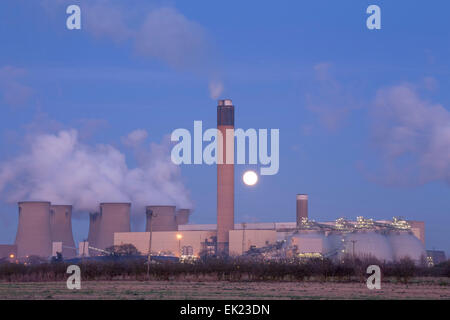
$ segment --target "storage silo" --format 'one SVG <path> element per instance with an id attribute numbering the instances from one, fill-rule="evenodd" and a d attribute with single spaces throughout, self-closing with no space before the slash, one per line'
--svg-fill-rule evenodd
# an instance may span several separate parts
<path id="1" fill-rule="evenodd" d="M 146 231 L 149 232 L 150 230 L 150 224 L 152 224 L 152 231 L 177 231 L 178 229 L 176 221 L 175 212 L 175 206 L 168 206 L 161 205 L 159 206 L 146 206 L 147 219 L 146 226 Z"/>
<path id="2" fill-rule="evenodd" d="M 184 225 L 188 224 L 189 220 L 190 213 L 190 209 L 178 209 L 176 213 L 176 224 L 179 225 Z"/>
<path id="3" fill-rule="evenodd" d="M 372 257 L 377 259 L 381 262 L 393 261 L 394 255 L 391 245 L 386 235 L 383 234 L 374 230 L 360 230 L 344 234 L 344 252 L 340 253 L 362 258 L 367 257 L 367 258 Z"/>
<path id="4" fill-rule="evenodd" d="M 18 258 L 23 258 L 31 255 L 35 255 L 43 257 L 49 257 L 52 252 L 52 244 L 50 218 L 50 202 L 31 201 L 29 202 L 18 202 L 19 214 L 18 228 L 15 243 L 17 246 L 17 252 Z"/>
<path id="5" fill-rule="evenodd" d="M 345 235 L 346 234 L 341 231 L 332 231 L 328 233 L 327 237 L 329 244 L 330 248 L 330 252 L 328 253 L 328 257 L 331 258 L 338 258 L 343 254 L 342 250 L 346 251 L 345 250 L 345 245 L 344 247 L 345 239 Z"/>
<path id="6" fill-rule="evenodd" d="M 97 236 L 95 238 L 96 247 L 101 249 L 105 249 L 114 245 L 114 233 L 119 232 L 130 232 L 130 213 L 131 203 L 100 203 L 100 217 Z"/>
<path id="7" fill-rule="evenodd" d="M 50 210 L 50 220 L 51 228 L 52 242 L 62 242 L 63 247 L 62 250 L 62 254 L 64 258 L 69 258 L 73 257 L 77 254 L 73 238 L 71 217 L 72 217 L 72 205 L 51 205 Z"/>
<path id="8" fill-rule="evenodd" d="M 426 252 L 423 243 L 415 236 L 409 231 L 402 231 L 391 231 L 388 236 L 389 241 L 393 249 L 394 257 L 396 261 L 409 257 L 411 259 L 416 263 L 420 263 L 422 259 L 426 257 Z"/>

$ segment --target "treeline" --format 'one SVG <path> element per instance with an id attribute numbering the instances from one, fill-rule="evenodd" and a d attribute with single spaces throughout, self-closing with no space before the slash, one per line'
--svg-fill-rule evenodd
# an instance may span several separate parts
<path id="1" fill-rule="evenodd" d="M 395 263 L 381 263 L 373 259 L 348 259 L 338 263 L 327 259 L 315 259 L 300 261 L 267 261 L 251 259 L 233 258 L 210 258 L 189 263 L 168 262 L 151 263 L 147 270 L 146 259 L 140 259 L 101 261 L 86 261 L 78 263 L 81 270 L 81 277 L 83 281 L 98 280 L 134 280 L 143 281 L 147 280 L 208 281 L 334 281 L 338 282 L 355 281 L 366 281 L 368 275 L 366 271 L 369 265 L 379 265 L 382 273 L 382 278 L 404 282 L 408 282 L 414 277 L 450 277 L 450 260 L 432 267 L 418 266 L 408 259 Z M 9 263 L 0 264 L 0 281 L 6 282 L 49 281 L 63 281 L 70 275 L 65 272 L 70 264 L 63 262 L 52 262 L 26 265 Z"/>

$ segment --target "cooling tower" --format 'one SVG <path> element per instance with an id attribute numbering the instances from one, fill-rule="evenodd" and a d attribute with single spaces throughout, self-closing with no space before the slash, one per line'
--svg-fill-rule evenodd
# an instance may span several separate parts
<path id="1" fill-rule="evenodd" d="M 114 245 L 114 232 L 130 232 L 130 211 L 131 203 L 100 203 L 100 217 L 97 236 L 95 238 L 96 247 L 101 249 L 105 249 Z"/>
<path id="2" fill-rule="evenodd" d="M 408 231 L 393 231 L 389 234 L 388 238 L 393 249 L 394 255 L 394 260 L 398 261 L 404 258 L 408 258 L 412 259 L 416 263 L 420 263 L 421 259 L 426 257 L 426 252 L 423 243 L 416 237 Z"/>
<path id="3" fill-rule="evenodd" d="M 297 227 L 300 227 L 301 224 L 302 218 L 308 218 L 308 195 L 304 194 L 297 194 L 296 199 L 296 211 Z"/>
<path id="4" fill-rule="evenodd" d="M 217 127 L 221 134 L 223 139 L 218 139 L 217 190 L 217 254 L 228 254 L 229 238 L 229 231 L 234 229 L 234 107 L 231 100 L 227 99 L 218 101 L 217 112 Z"/>
<path id="5" fill-rule="evenodd" d="M 18 252 L 17 253 L 18 257 L 21 258 L 32 255 L 35 255 L 43 257 L 50 257 L 52 250 L 52 245 L 50 219 L 50 202 L 18 202 L 19 212 L 19 218 L 15 244 L 17 245 Z"/>
<path id="6" fill-rule="evenodd" d="M 100 222 L 100 214 L 98 213 L 91 213 L 89 214 L 90 220 L 89 224 L 88 241 L 88 245 L 92 247 L 97 247 L 97 245 L 96 241 L 98 233 Z M 92 255 L 96 255 L 99 253 L 98 252 L 91 250 L 89 250 L 89 254 Z"/>
<path id="7" fill-rule="evenodd" d="M 146 231 L 149 232 L 150 230 L 150 223 L 152 223 L 152 231 L 177 231 L 178 229 L 176 221 L 175 212 L 175 206 L 147 206 L 146 209 L 147 216 Z M 153 217 L 148 213 L 153 212 Z"/>
<path id="8" fill-rule="evenodd" d="M 72 214 L 72 205 L 51 205 L 50 210 L 50 222 L 51 228 L 52 242 L 62 242 L 63 247 L 62 250 L 62 254 L 64 258 L 68 258 L 76 256 L 76 251 L 75 244 L 73 238 L 71 218 Z"/>
<path id="9" fill-rule="evenodd" d="M 188 224 L 190 212 L 190 209 L 179 209 L 178 211 L 177 209 L 176 220 L 176 224 L 179 225 L 184 225 Z"/>

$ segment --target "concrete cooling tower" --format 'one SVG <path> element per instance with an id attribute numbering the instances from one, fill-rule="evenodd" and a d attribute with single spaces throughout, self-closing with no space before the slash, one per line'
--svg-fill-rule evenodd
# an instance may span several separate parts
<path id="1" fill-rule="evenodd" d="M 97 247 L 96 239 L 97 239 L 98 232 L 100 221 L 100 213 L 95 212 L 97 213 L 90 213 L 89 216 L 90 218 L 89 223 L 88 242 L 89 246 L 93 247 Z M 89 255 L 95 255 L 99 253 L 97 251 L 89 250 Z"/>
<path id="2" fill-rule="evenodd" d="M 397 261 L 407 257 L 411 259 L 416 263 L 420 263 L 421 259 L 426 257 L 426 252 L 423 243 L 416 237 L 410 232 L 406 231 L 391 231 L 388 238 L 393 250 L 394 258 Z"/>
<path id="3" fill-rule="evenodd" d="M 50 222 L 50 202 L 18 202 L 19 211 L 18 228 L 15 242 L 18 250 L 17 254 L 19 258 L 21 258 L 32 255 L 47 257 L 51 256 L 52 250 L 51 225 Z"/>
<path id="4" fill-rule="evenodd" d="M 146 231 L 149 232 L 150 230 L 150 224 L 152 224 L 152 231 L 176 231 L 178 230 L 175 213 L 175 206 L 146 206 L 146 212 L 147 216 Z"/>
<path id="5" fill-rule="evenodd" d="M 75 244 L 73 239 L 71 218 L 72 216 L 72 205 L 51 205 L 50 210 L 50 224 L 51 228 L 52 242 L 62 242 L 63 247 L 62 250 L 62 254 L 64 258 L 70 258 L 76 256 L 76 251 Z"/>
<path id="6" fill-rule="evenodd" d="M 380 233 L 372 230 L 362 231 L 357 231 L 350 233 L 345 234 L 344 239 L 344 246 L 345 254 L 352 256 L 365 257 L 373 257 L 377 259 L 382 262 L 385 261 L 393 261 L 394 255 L 391 245 L 385 235 Z"/>
<path id="7" fill-rule="evenodd" d="M 97 236 L 95 236 L 95 247 L 102 249 L 106 249 L 114 244 L 114 232 L 130 232 L 130 213 L 131 203 L 100 203 L 100 214 L 99 225 L 94 227 L 98 229 Z"/>
<path id="8" fill-rule="evenodd" d="M 188 224 L 189 220 L 190 213 L 190 209 L 178 209 L 176 215 L 176 224 L 179 225 L 184 225 Z"/>

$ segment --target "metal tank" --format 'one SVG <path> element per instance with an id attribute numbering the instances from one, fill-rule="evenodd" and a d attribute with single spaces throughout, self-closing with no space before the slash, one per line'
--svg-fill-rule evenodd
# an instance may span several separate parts
<path id="1" fill-rule="evenodd" d="M 31 255 L 35 255 L 43 257 L 47 257 L 51 256 L 52 250 L 51 228 L 50 221 L 50 202 L 18 202 L 19 214 L 18 228 L 15 243 L 17 246 L 17 252 L 18 258 L 23 258 Z"/>
<path id="2" fill-rule="evenodd" d="M 146 206 L 146 212 L 147 216 L 146 231 L 149 232 L 150 230 L 150 225 L 152 225 L 152 231 L 177 231 L 178 229 L 176 221 L 175 212 L 175 206 Z"/>
<path id="3" fill-rule="evenodd" d="M 114 233 L 119 232 L 130 232 L 130 211 L 131 203 L 100 203 L 100 219 L 98 228 L 98 232 L 95 240 L 96 246 L 94 246 L 101 249 L 105 249 L 114 245 Z"/>
<path id="4" fill-rule="evenodd" d="M 345 250 L 345 233 L 344 233 L 340 231 L 333 231 L 328 233 L 327 237 L 330 248 L 330 250 L 327 255 L 326 257 L 334 259 L 335 258 L 340 258 Z"/>
<path id="5" fill-rule="evenodd" d="M 62 250 L 62 254 L 64 258 L 71 258 L 76 256 L 77 254 L 73 237 L 71 217 L 72 217 L 72 205 L 51 205 L 50 210 L 50 222 L 51 228 L 52 242 L 62 242 L 63 247 Z"/>
<path id="6" fill-rule="evenodd" d="M 409 231 L 391 231 L 388 236 L 389 241 L 393 249 L 394 257 L 396 261 L 409 257 L 411 259 L 416 263 L 420 263 L 422 259 L 426 257 L 426 252 L 423 243 L 415 236 Z"/>
<path id="7" fill-rule="evenodd" d="M 343 243 L 344 247 L 344 252 L 339 253 L 342 255 L 348 255 L 362 258 L 367 257 L 373 257 L 382 262 L 394 261 L 394 254 L 391 245 L 386 235 L 381 232 L 378 232 L 374 230 L 361 230 L 344 234 L 344 239 Z"/>

